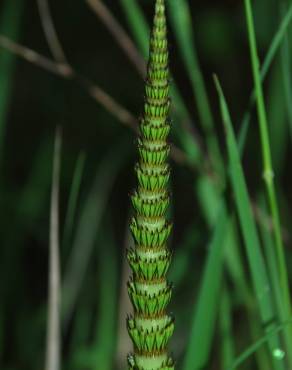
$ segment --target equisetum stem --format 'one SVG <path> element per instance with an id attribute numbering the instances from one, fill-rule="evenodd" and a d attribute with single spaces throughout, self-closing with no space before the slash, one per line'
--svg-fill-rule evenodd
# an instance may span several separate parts
<path id="1" fill-rule="evenodd" d="M 172 287 L 167 280 L 166 276 L 171 260 L 171 254 L 167 247 L 167 241 L 173 226 L 166 220 L 166 214 L 169 203 L 169 193 L 167 187 L 170 174 L 170 170 L 167 161 L 170 149 L 167 140 L 170 129 L 169 114 L 170 105 L 167 32 L 164 0 L 156 0 L 154 22 L 150 42 L 150 51 L 146 82 L 144 112 L 140 122 L 140 136 L 138 140 L 138 147 L 139 159 L 135 169 L 138 185 L 131 198 L 135 212 L 130 226 L 136 248 L 129 251 L 127 257 L 133 273 L 128 285 L 129 295 L 134 307 L 134 316 L 128 318 L 128 330 L 134 346 L 134 353 L 128 356 L 129 370 L 174 370 L 174 364 L 167 352 L 167 344 L 174 331 L 174 319 L 166 313 L 166 308 L 170 300 L 172 292 Z"/>

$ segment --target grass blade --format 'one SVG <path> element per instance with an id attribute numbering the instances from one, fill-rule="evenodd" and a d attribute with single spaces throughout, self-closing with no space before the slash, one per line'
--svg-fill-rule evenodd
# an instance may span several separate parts
<path id="1" fill-rule="evenodd" d="M 232 329 L 232 309 L 231 298 L 226 286 L 225 284 L 223 291 L 221 299 L 220 310 L 220 337 L 222 341 L 221 347 L 222 355 L 221 354 L 222 360 L 222 369 L 228 368 L 234 361 L 235 348 L 234 347 Z"/>
<path id="2" fill-rule="evenodd" d="M 92 293 L 92 288 L 89 282 L 93 280 L 96 287 L 95 279 L 88 274 L 87 285 L 86 283 L 87 292 L 86 296 L 82 295 L 82 299 L 79 303 L 74 322 L 74 329 L 71 344 L 71 354 L 70 368 L 74 369 L 87 368 L 92 370 L 96 369 L 111 370 L 113 367 L 115 348 L 117 340 L 117 321 L 118 273 L 119 269 L 117 256 L 118 250 L 113 239 L 114 230 L 112 230 L 108 215 L 106 214 L 100 228 L 96 243 L 97 249 L 94 254 L 98 256 L 98 267 L 96 271 L 96 263 L 90 265 L 97 273 L 97 300 Z M 96 323 L 92 328 L 92 320 L 94 318 Z M 96 312 L 96 300 L 97 302 L 97 315 Z M 89 340 L 93 335 L 93 341 Z"/>
<path id="3" fill-rule="evenodd" d="M 241 165 L 239 152 L 235 136 L 233 129 L 229 112 L 219 81 L 215 78 L 216 87 L 218 92 L 222 117 L 226 133 L 226 138 L 230 169 L 231 182 L 235 198 L 236 207 L 238 213 L 243 236 L 253 284 L 262 323 L 266 331 L 274 326 L 273 322 L 277 314 L 274 309 L 270 285 L 264 260 L 261 250 L 260 242 L 252 212 L 247 188 L 242 167 Z M 276 336 L 269 340 L 270 354 L 279 349 L 279 342 Z M 275 369 L 284 369 L 284 364 L 273 358 L 274 366 Z"/>
<path id="4" fill-rule="evenodd" d="M 86 288 L 82 291 L 80 300 L 76 305 L 76 310 L 70 334 L 69 352 L 67 369 L 77 370 L 86 368 L 90 360 L 89 355 L 90 351 L 89 340 L 92 334 L 93 312 L 95 308 L 95 298 L 92 293 L 92 281 L 95 282 L 92 278 L 92 274 L 88 274 L 85 278 L 85 282 Z M 93 263 L 90 267 L 91 269 L 91 273 L 96 270 Z M 95 288 L 96 284 L 94 284 Z"/>
<path id="5" fill-rule="evenodd" d="M 84 170 L 85 160 L 85 154 L 81 153 L 78 158 L 77 161 L 74 173 L 71 187 L 69 197 L 68 206 L 66 214 L 65 221 L 62 244 L 62 245 L 66 251 L 68 247 L 72 236 L 74 222 L 76 214 L 76 209 L 79 195 L 80 191 L 81 183 Z"/>
<path id="6" fill-rule="evenodd" d="M 279 177 L 283 175 L 288 143 L 289 143 L 289 127 L 287 124 L 287 118 L 285 94 L 283 90 L 283 82 L 281 77 L 282 73 L 280 63 L 277 61 L 270 79 L 268 99 L 267 104 L 268 112 L 268 118 L 270 125 L 270 132 L 272 155 L 273 164 Z"/>
<path id="7" fill-rule="evenodd" d="M 138 71 L 144 76 L 146 69 L 146 65 L 145 61 L 141 56 L 135 46 L 133 42 L 118 21 L 113 15 L 110 11 L 108 7 L 100 0 L 86 0 L 87 4 L 92 10 L 101 20 L 106 26 L 115 39 L 119 45 L 124 51 L 128 57 L 135 66 Z"/>
<path id="8" fill-rule="evenodd" d="M 71 254 L 65 272 L 63 288 L 63 317 L 65 328 L 71 316 L 81 287 L 95 242 L 97 236 L 98 228 L 106 208 L 109 195 L 115 179 L 120 168 L 128 157 L 129 151 L 128 152 L 129 145 L 125 145 L 125 141 L 121 140 L 118 144 L 113 146 L 116 150 L 111 150 L 101 163 L 98 170 L 92 187 L 88 195 L 80 214 L 79 222 L 76 228 L 76 234 L 73 242 Z M 120 153 L 123 153 L 122 157 Z"/>
<path id="9" fill-rule="evenodd" d="M 101 366 L 103 370 L 111 370 L 113 365 L 114 356 L 117 339 L 117 316 L 118 278 L 118 271 L 117 248 L 115 248 L 115 241 L 112 239 L 113 231 L 106 223 L 105 227 L 100 228 L 105 231 L 98 237 L 99 253 L 99 279 L 100 287 L 98 300 L 99 304 L 99 315 L 96 327 L 96 335 L 92 350 L 94 359 L 92 369 L 99 370 Z"/>
<path id="10" fill-rule="evenodd" d="M 261 77 L 261 81 L 264 81 L 270 68 L 281 45 L 283 41 L 288 28 L 291 23 L 292 19 L 292 5 L 290 5 L 288 10 L 281 22 L 276 33 L 275 34 L 265 58 L 260 71 Z M 255 89 L 254 87 L 250 96 L 249 101 L 248 108 L 245 113 L 242 121 L 242 125 L 244 126 L 249 124 L 251 116 L 251 112 L 256 100 Z"/>
<path id="11" fill-rule="evenodd" d="M 50 225 L 49 270 L 49 288 L 48 311 L 47 338 L 46 359 L 45 370 L 60 370 L 61 366 L 61 346 L 60 323 L 60 268 L 59 245 L 59 198 L 60 178 L 61 156 L 61 134 L 60 129 L 57 128 L 55 140 L 54 157 L 52 182 L 51 203 Z"/>
<path id="12" fill-rule="evenodd" d="M 278 312 L 280 313 L 282 309 L 282 296 L 281 292 L 279 288 L 280 284 L 278 271 L 277 266 L 277 262 L 275 258 L 273 238 L 273 231 L 271 230 L 270 221 L 268 215 L 267 206 L 266 201 L 263 194 L 260 194 L 259 201 L 261 205 L 259 212 L 261 212 L 262 221 L 260 223 L 260 229 L 262 237 L 264 248 L 271 284 L 273 291 L 275 304 L 276 304 Z M 281 317 L 282 316 L 278 315 L 279 322 L 281 322 Z"/>
<path id="13" fill-rule="evenodd" d="M 191 254 L 195 245 L 199 242 L 199 234 L 195 224 L 193 222 L 187 229 L 184 234 L 184 236 L 182 240 L 179 244 L 175 253 L 175 263 L 171 265 L 169 272 L 169 280 L 174 281 L 177 289 L 179 289 L 180 284 L 182 283 L 185 277 L 186 271 L 190 271 L 189 270 L 191 263 Z"/>
<path id="14" fill-rule="evenodd" d="M 288 35 L 286 35 L 282 48 L 281 58 L 282 66 L 282 72 L 285 97 L 286 107 L 288 118 L 290 132 L 291 138 L 292 136 L 292 106 L 291 108 L 292 95 L 291 82 L 290 84 L 291 78 L 291 64 L 290 55 Z"/>
<path id="15" fill-rule="evenodd" d="M 193 35 L 194 28 L 192 26 L 191 14 L 188 3 L 184 0 L 174 0 L 169 3 L 170 14 L 170 18 L 172 22 L 174 31 L 182 57 L 191 80 L 194 94 L 196 98 L 199 114 L 202 126 L 207 130 L 212 130 L 214 127 L 214 122 L 203 77 L 200 69 L 199 62 L 195 46 Z"/>
<path id="16" fill-rule="evenodd" d="M 232 370 L 236 369 L 245 361 L 252 355 L 264 344 L 269 341 L 272 337 L 285 329 L 288 325 L 290 326 L 292 322 L 292 318 L 283 323 L 268 331 L 266 335 L 261 338 L 248 348 L 239 356 L 236 359 L 230 368 L 226 369 L 228 370 Z M 281 359 L 283 355 L 282 351 L 277 351 L 276 353 L 279 359 Z"/>
<path id="17" fill-rule="evenodd" d="M 280 278 L 280 284 L 279 288 L 282 293 L 282 297 L 283 301 L 279 313 L 282 321 L 285 321 L 291 315 L 291 305 L 288 279 L 283 242 L 281 232 L 281 225 L 276 193 L 274 182 L 274 173 L 272 164 L 268 126 L 264 97 L 259 70 L 259 63 L 253 17 L 252 9 L 250 0 L 245 0 L 245 8 L 248 33 L 251 59 L 252 68 L 255 88 L 258 116 L 261 144 L 263 164 L 263 173 L 269 205 L 274 227 L 275 249 L 275 253 L 278 267 L 278 271 Z M 286 342 L 287 350 L 292 348 L 292 332 L 289 327 L 288 331 L 284 331 Z M 288 359 L 291 368 L 292 366 L 292 355 L 291 351 L 288 351 Z"/>
<path id="18" fill-rule="evenodd" d="M 136 42 L 145 59 L 148 57 L 149 47 L 148 48 L 149 38 L 149 28 L 147 22 L 141 9 L 136 0 L 120 0 L 120 1 L 129 24 Z"/>
<path id="19" fill-rule="evenodd" d="M 203 274 L 202 280 L 195 308 L 192 319 L 190 335 L 183 365 L 183 370 L 198 370 L 207 366 L 212 337 L 213 336 L 209 334 L 214 332 L 215 321 L 218 309 L 219 289 L 222 277 L 224 249 L 224 240 L 228 227 L 229 222 L 226 211 L 222 205 L 220 212 L 220 217 L 218 217 L 218 222 L 216 226 L 208 249 L 209 251 Z"/>
<path id="20" fill-rule="evenodd" d="M 208 150 L 219 173 L 223 176 L 223 169 L 219 144 L 215 132 L 213 115 L 211 110 L 206 88 L 200 67 L 194 40 L 193 35 L 193 30 L 190 9 L 187 0 L 174 0 L 169 2 L 170 16 L 173 26 L 173 28 L 184 63 L 188 72 L 192 85 L 193 93 L 195 97 L 198 112 L 201 124 L 205 133 Z"/>

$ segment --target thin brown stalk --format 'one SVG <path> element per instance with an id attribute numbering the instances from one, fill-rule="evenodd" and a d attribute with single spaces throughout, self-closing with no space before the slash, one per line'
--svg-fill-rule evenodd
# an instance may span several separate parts
<path id="1" fill-rule="evenodd" d="M 31 49 L 14 42 L 1 34 L 0 36 L 0 47 L 4 48 L 25 60 L 49 72 L 64 78 L 67 79 L 71 79 L 77 81 L 82 88 L 86 90 L 89 95 L 100 104 L 114 116 L 123 124 L 133 129 L 137 129 L 137 119 L 127 110 L 118 103 L 102 89 L 78 73 L 69 65 L 57 62 L 46 57 Z"/>
<path id="2" fill-rule="evenodd" d="M 109 112 L 113 113 L 116 118 L 126 126 L 127 126 L 136 132 L 138 131 L 138 121 L 131 112 L 130 112 L 117 102 L 109 95 L 106 92 L 96 85 L 79 75 L 75 78 L 79 83 L 81 85 L 86 89 L 90 96 L 99 102 L 102 102 L 103 107 L 109 111 Z"/>
<path id="3" fill-rule="evenodd" d="M 58 37 L 50 11 L 48 0 L 38 0 L 38 5 L 42 26 L 50 49 L 55 60 L 50 59 L 31 49 L 17 43 L 0 34 L 0 46 L 19 56 L 27 61 L 63 78 L 74 80 L 94 99 L 123 124 L 138 133 L 138 121 L 133 114 L 117 102 L 101 88 L 78 73 L 74 69 L 67 60 L 64 50 Z M 124 29 L 101 0 L 86 0 L 91 9 L 98 15 L 121 47 L 140 73 L 144 77 L 146 68 L 146 64 L 135 45 Z M 177 163 L 184 164 L 193 167 L 189 162 L 185 153 L 177 147 L 173 146 L 171 152 L 171 156 Z"/>
<path id="4" fill-rule="evenodd" d="M 105 25 L 116 41 L 123 50 L 128 57 L 132 62 L 140 74 L 144 77 L 146 70 L 146 63 L 133 42 L 124 29 L 121 25 L 112 14 L 107 6 L 100 0 L 85 0 L 89 6 Z"/>
<path id="5" fill-rule="evenodd" d="M 58 62 L 48 58 L 33 50 L 25 46 L 19 44 L 15 42 L 3 35 L 0 35 L 0 46 L 21 58 L 34 65 L 60 77 L 70 80 L 76 81 L 90 96 L 116 118 L 121 123 L 125 126 L 130 128 L 137 133 L 138 131 L 138 121 L 133 114 L 121 105 L 101 88 L 77 72 L 71 65 Z M 186 165 L 188 165 L 188 161 L 184 151 L 173 145 L 172 147 L 171 156 L 175 162 Z"/>
<path id="6" fill-rule="evenodd" d="M 50 49 L 53 56 L 55 60 L 64 65 L 68 64 L 67 57 L 66 59 L 65 53 L 57 35 L 57 34 L 51 14 L 49 6 L 48 0 L 37 0 L 40 17 L 43 29 Z"/>
<path id="7" fill-rule="evenodd" d="M 59 127 L 56 132 L 55 141 L 54 153 L 52 182 L 51 203 L 50 224 L 49 260 L 48 307 L 47 334 L 46 362 L 45 367 L 46 370 L 60 370 L 61 364 L 61 345 L 60 322 L 60 268 L 59 245 L 59 191 L 60 173 L 61 151 L 61 132 Z"/>
<path id="8" fill-rule="evenodd" d="M 133 115 L 119 104 L 99 87 L 75 72 L 69 64 L 62 46 L 58 38 L 56 29 L 50 12 L 48 0 L 38 0 L 38 4 L 41 21 L 48 44 L 56 62 L 64 68 L 66 68 L 74 74 L 75 78 L 87 91 L 94 99 L 102 104 L 108 111 L 113 113 L 121 122 L 135 130 L 137 130 L 137 121 Z M 125 48 L 133 62 L 142 64 L 143 60 L 139 55 L 134 45 L 120 25 L 116 21 L 107 8 L 99 1 L 89 1 L 89 4 L 93 7 L 95 11 L 112 31 L 120 39 L 121 46 Z"/>
<path id="9" fill-rule="evenodd" d="M 72 78 L 74 73 L 72 68 L 66 64 L 60 63 L 50 59 L 27 47 L 19 44 L 10 39 L 3 35 L 0 35 L 0 47 L 1 47 L 22 58 L 28 62 L 38 66 L 43 69 L 47 70 L 49 72 L 60 76 L 66 78 Z"/>

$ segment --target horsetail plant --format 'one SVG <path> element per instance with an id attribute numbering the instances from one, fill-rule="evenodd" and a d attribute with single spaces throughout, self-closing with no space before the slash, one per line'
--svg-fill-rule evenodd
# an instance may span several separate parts
<path id="1" fill-rule="evenodd" d="M 174 331 L 174 319 L 166 313 L 166 307 L 171 299 L 172 288 L 167 280 L 166 276 L 171 260 L 171 254 L 166 245 L 172 227 L 166 218 L 166 213 L 169 203 L 169 194 L 167 186 L 170 175 L 170 170 L 167 161 L 170 149 L 167 139 L 170 130 L 169 113 L 170 106 L 167 31 L 164 0 L 156 0 L 154 22 L 150 40 L 150 51 L 146 82 L 144 113 L 140 121 L 140 135 L 138 143 L 139 160 L 135 167 L 138 185 L 131 198 L 135 212 L 130 227 L 136 247 L 128 252 L 128 260 L 133 272 L 132 277 L 128 285 L 129 295 L 134 307 L 134 316 L 128 318 L 128 330 L 134 346 L 134 353 L 128 356 L 129 370 L 174 370 L 174 363 L 167 353 L 167 344 Z"/>

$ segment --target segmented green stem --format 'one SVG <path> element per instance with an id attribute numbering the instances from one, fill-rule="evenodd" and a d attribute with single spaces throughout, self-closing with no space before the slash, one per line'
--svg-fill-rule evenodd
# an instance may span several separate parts
<path id="1" fill-rule="evenodd" d="M 132 277 L 128 285 L 129 295 L 134 307 L 134 316 L 128 319 L 128 330 L 134 346 L 134 353 L 128 357 L 129 370 L 174 370 L 173 360 L 167 354 L 167 344 L 174 331 L 174 319 L 166 313 L 166 307 L 171 299 L 172 288 L 166 278 L 171 259 L 171 254 L 166 245 L 172 227 L 165 217 L 169 202 L 169 193 L 167 187 L 170 171 L 167 161 L 169 150 L 167 139 L 170 129 L 170 123 L 168 118 L 170 105 L 167 32 L 164 0 L 156 0 L 154 23 L 150 41 L 150 51 L 146 82 L 144 113 L 140 122 L 140 135 L 138 142 L 139 161 L 135 167 L 138 185 L 136 190 L 131 197 L 135 213 L 130 226 L 136 247 L 128 252 L 128 260 L 133 272 Z"/>

